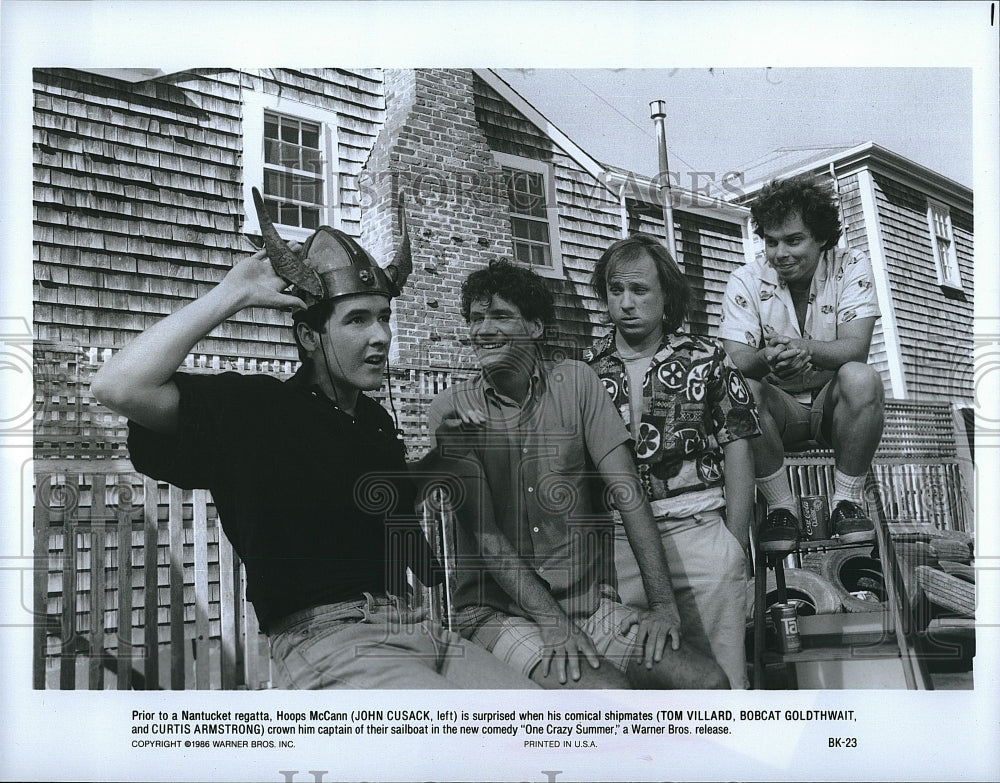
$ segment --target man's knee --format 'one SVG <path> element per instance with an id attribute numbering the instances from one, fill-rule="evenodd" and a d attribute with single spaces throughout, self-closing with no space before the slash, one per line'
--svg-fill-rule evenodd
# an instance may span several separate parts
<path id="1" fill-rule="evenodd" d="M 718 690 L 730 689 L 729 679 L 722 667 L 709 655 L 699 652 L 689 645 L 677 651 L 667 650 L 661 660 L 649 670 L 640 660 L 634 661 L 629 670 L 629 679 L 634 689 L 673 689 Z"/>
<path id="2" fill-rule="evenodd" d="M 859 407 L 872 406 L 881 409 L 884 405 L 884 389 L 880 375 L 874 368 L 867 364 L 859 362 L 847 362 L 838 370 L 835 378 L 836 396 L 837 401 L 843 401 L 852 407 Z"/>
<path id="3" fill-rule="evenodd" d="M 531 681 L 546 689 L 630 689 L 632 686 L 624 673 L 609 661 L 602 659 L 600 666 L 596 669 L 592 668 L 586 661 L 581 659 L 580 664 L 580 678 L 576 680 L 572 679 L 567 672 L 566 683 L 561 683 L 554 663 L 546 674 L 544 663 L 537 664 L 531 674 Z"/>

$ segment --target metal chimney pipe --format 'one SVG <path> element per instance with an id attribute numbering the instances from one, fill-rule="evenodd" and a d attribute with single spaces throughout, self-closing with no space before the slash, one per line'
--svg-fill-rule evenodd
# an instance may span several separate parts
<path id="1" fill-rule="evenodd" d="M 658 152 L 659 178 L 659 186 L 664 218 L 664 229 L 668 250 L 675 261 L 679 264 L 680 260 L 677 255 L 673 219 L 673 210 L 665 127 L 666 107 L 666 101 L 659 99 L 650 102 L 649 107 L 656 131 Z"/>

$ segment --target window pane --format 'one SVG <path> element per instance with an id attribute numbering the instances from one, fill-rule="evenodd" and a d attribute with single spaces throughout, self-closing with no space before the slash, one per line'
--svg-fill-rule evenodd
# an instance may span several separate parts
<path id="1" fill-rule="evenodd" d="M 537 174 L 529 174 L 527 178 L 527 188 L 528 192 L 539 197 L 544 197 L 544 187 L 542 175 L 535 173 Z"/>
<path id="2" fill-rule="evenodd" d="M 549 244 L 549 233 L 547 223 L 518 216 L 511 216 L 512 233 L 516 239 L 523 239 L 531 242 Z"/>
<path id="3" fill-rule="evenodd" d="M 316 149 L 303 148 L 301 151 L 301 162 L 299 167 L 303 170 L 318 174 L 322 174 L 322 156 L 320 150 Z"/>
<path id="4" fill-rule="evenodd" d="M 301 144 L 305 147 L 316 149 L 319 149 L 319 126 L 311 124 L 303 123 L 302 130 L 302 137 Z"/>
<path id="5" fill-rule="evenodd" d="M 280 173 L 270 170 L 265 170 L 264 174 L 263 193 L 266 195 L 282 197 L 286 195 L 282 186 L 282 177 Z"/>
<path id="6" fill-rule="evenodd" d="M 267 114 L 266 113 L 265 118 L 264 135 L 265 139 L 278 139 L 278 118 L 273 115 Z"/>
<path id="7" fill-rule="evenodd" d="M 531 221 L 528 224 L 530 240 L 531 239 L 536 242 L 543 243 L 547 245 L 549 241 L 549 235 L 548 226 L 542 222 Z"/>
<path id="8" fill-rule="evenodd" d="M 280 210 L 280 223 L 287 225 L 297 226 L 299 223 L 298 206 L 287 204 L 282 204 Z"/>
<path id="9" fill-rule="evenodd" d="M 279 222 L 279 215 L 278 202 L 272 199 L 266 199 L 264 200 L 266 211 L 273 222 Z"/>
<path id="10" fill-rule="evenodd" d="M 301 168 L 300 163 L 300 148 L 294 145 L 282 143 L 279 150 L 279 158 L 275 163 L 282 166 L 296 168 Z"/>
<path id="11" fill-rule="evenodd" d="M 301 209 L 302 217 L 302 225 L 304 228 L 315 229 L 319 227 L 319 209 L 308 207 L 304 207 Z"/>
<path id="12" fill-rule="evenodd" d="M 281 118 L 281 139 L 286 142 L 297 144 L 299 143 L 299 127 L 298 122 L 287 118 Z"/>
<path id="13" fill-rule="evenodd" d="M 264 158 L 266 164 L 279 165 L 280 151 L 280 143 L 274 140 L 265 140 L 264 147 Z"/>
<path id="14" fill-rule="evenodd" d="M 952 247 L 950 242 L 946 239 L 938 237 L 937 242 L 938 252 L 943 274 L 946 279 L 957 282 L 959 279 L 957 263 L 952 254 Z"/>
<path id="15" fill-rule="evenodd" d="M 527 264 L 531 264 L 531 255 L 530 248 L 528 245 L 514 241 L 514 247 L 515 259 L 519 262 Z"/>
<path id="16" fill-rule="evenodd" d="M 310 178 L 299 176 L 293 176 L 291 197 L 299 201 L 305 201 L 314 204 L 323 204 L 322 181 L 314 178 Z"/>
<path id="17" fill-rule="evenodd" d="M 508 178 L 508 197 L 512 211 L 521 214 L 528 214 L 539 217 L 545 217 L 544 181 L 541 174 L 509 169 L 505 169 L 505 174 Z"/>

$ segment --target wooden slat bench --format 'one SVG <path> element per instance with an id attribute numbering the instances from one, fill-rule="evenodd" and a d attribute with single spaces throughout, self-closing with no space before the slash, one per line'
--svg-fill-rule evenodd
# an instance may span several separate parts
<path id="1" fill-rule="evenodd" d="M 972 511 L 971 458 L 963 454 L 960 431 L 956 432 L 952 408 L 944 403 L 918 403 L 889 399 L 886 404 L 885 430 L 872 467 L 887 520 L 894 523 L 928 523 L 941 530 L 974 531 L 974 516 Z M 785 462 L 793 490 L 798 496 L 821 494 L 832 498 L 834 481 L 834 462 L 832 449 L 813 449 L 787 455 Z M 869 513 L 875 513 L 875 497 L 870 492 L 865 497 Z"/>

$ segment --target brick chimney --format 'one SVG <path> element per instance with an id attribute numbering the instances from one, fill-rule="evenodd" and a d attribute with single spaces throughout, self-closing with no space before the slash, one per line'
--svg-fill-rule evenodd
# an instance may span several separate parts
<path id="1" fill-rule="evenodd" d="M 470 271 L 484 267 L 491 259 L 511 255 L 509 219 L 506 195 L 501 189 L 501 168 L 492 156 L 475 114 L 472 70 L 465 69 L 384 70 L 386 119 L 360 177 L 363 238 L 376 258 L 389 258 L 399 238 L 397 208 L 399 196 L 403 195 L 412 246 L 414 269 L 401 297 L 394 301 L 394 340 L 390 363 L 398 367 L 471 367 L 474 359 L 465 343 L 467 328 L 460 312 L 460 284 Z"/>

